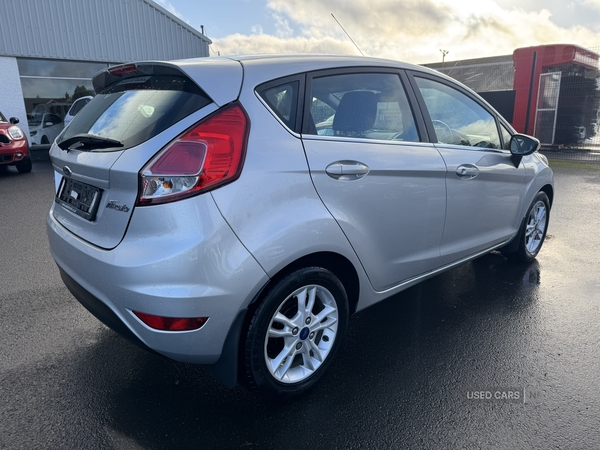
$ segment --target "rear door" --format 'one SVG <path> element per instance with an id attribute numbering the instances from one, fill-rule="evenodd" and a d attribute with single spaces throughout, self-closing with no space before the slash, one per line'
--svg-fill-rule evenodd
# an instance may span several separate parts
<path id="1" fill-rule="evenodd" d="M 524 191 L 526 173 L 522 163 L 516 168 L 508 147 L 510 133 L 499 121 L 495 114 L 475 96 L 446 80 L 425 74 L 414 73 L 415 89 L 420 98 L 426 121 L 430 125 L 431 135 L 437 138 L 436 146 L 443 157 L 447 168 L 446 184 L 448 197 L 446 223 L 441 246 L 442 263 L 446 264 L 472 255 L 503 242 L 514 235 L 520 220 L 519 213 Z"/>
<path id="2" fill-rule="evenodd" d="M 374 69 L 370 70 L 340 70 L 308 74 L 302 139 L 314 184 L 321 198 L 346 235 L 361 261 L 375 290 L 382 291 L 437 267 L 445 217 L 446 195 L 444 162 L 436 148 L 426 141 L 422 118 L 414 113 L 405 86 L 406 80 L 401 72 Z"/>

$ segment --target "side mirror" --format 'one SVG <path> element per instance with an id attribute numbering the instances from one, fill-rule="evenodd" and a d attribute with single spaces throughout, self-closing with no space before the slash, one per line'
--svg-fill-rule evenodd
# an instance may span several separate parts
<path id="1" fill-rule="evenodd" d="M 45 122 L 43 127 L 46 128 L 44 127 L 49 127 L 53 125 L 53 122 L 49 121 L 48 121 L 46 122 Z"/>
<path id="2" fill-rule="evenodd" d="M 529 155 L 540 149 L 540 141 L 533 137 L 521 134 L 516 134 L 512 136 L 510 143 L 510 151 L 512 155 L 517 156 L 524 156 Z"/>
<path id="3" fill-rule="evenodd" d="M 15 125 L 19 123 L 19 119 L 16 117 L 11 117 L 9 120 L 11 124 Z"/>
<path id="4" fill-rule="evenodd" d="M 539 149 L 541 145 L 538 139 L 527 135 L 520 134 L 516 134 L 511 137 L 510 144 L 510 151 L 512 156 L 511 158 L 514 165 L 518 168 L 520 164 L 523 157 L 529 155 L 533 153 Z"/>

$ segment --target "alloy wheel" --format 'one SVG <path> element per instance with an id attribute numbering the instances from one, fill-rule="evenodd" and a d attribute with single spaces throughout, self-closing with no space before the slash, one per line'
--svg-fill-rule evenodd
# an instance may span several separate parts
<path id="1" fill-rule="evenodd" d="M 287 384 L 302 382 L 308 378 L 321 366 L 328 356 L 334 344 L 338 331 L 338 322 L 339 316 L 338 307 L 334 295 L 325 287 L 318 285 L 306 285 L 295 290 L 281 303 L 272 317 L 267 330 L 264 347 L 264 353 L 266 365 L 269 372 L 277 381 Z"/>
<path id="2" fill-rule="evenodd" d="M 534 254 L 537 252 L 543 241 L 547 224 L 547 210 L 544 201 L 538 200 L 531 209 L 527 220 L 525 240 L 525 245 L 528 252 Z"/>

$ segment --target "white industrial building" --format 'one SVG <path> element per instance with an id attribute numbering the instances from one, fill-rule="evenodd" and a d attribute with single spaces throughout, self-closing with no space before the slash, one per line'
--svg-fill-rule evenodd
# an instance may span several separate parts
<path id="1" fill-rule="evenodd" d="M 169 60 L 209 56 L 210 39 L 151 0 L 0 0 L 2 23 L 0 27 L 0 111 L 7 117 L 19 117 L 21 127 L 29 137 L 28 119 L 32 124 L 33 116 L 49 111 L 62 119 L 73 100 L 92 91 L 91 76 L 108 66 L 135 60 Z"/>

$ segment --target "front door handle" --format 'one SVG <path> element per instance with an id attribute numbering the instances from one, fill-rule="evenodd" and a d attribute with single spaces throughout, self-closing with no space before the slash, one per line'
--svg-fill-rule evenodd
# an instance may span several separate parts
<path id="1" fill-rule="evenodd" d="M 368 174 L 370 170 L 368 166 L 358 161 L 338 161 L 328 165 L 325 170 L 328 176 L 337 180 L 346 181 L 353 181 L 362 178 Z"/>
<path id="2" fill-rule="evenodd" d="M 475 178 L 479 173 L 479 169 L 475 166 L 470 164 L 464 164 L 459 166 L 456 170 L 456 173 L 459 178 L 467 180 Z"/>

